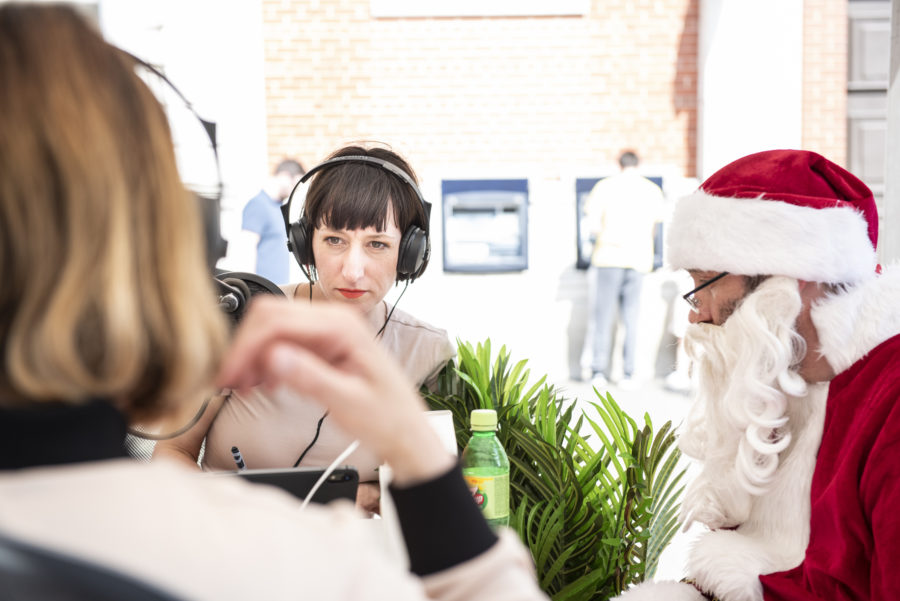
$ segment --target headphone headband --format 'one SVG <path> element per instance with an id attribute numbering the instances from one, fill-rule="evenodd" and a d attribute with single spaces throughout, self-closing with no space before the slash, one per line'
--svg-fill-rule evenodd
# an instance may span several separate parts
<path id="1" fill-rule="evenodd" d="M 425 214 L 425 229 L 426 235 L 430 235 L 430 223 L 431 203 L 425 200 L 417 185 L 407 173 L 392 163 L 379 158 L 363 155 L 348 155 L 331 158 L 313 167 L 295 184 L 290 193 L 286 203 L 281 206 L 286 232 L 290 235 L 290 209 L 294 193 L 299 186 L 305 183 L 317 172 L 337 164 L 346 163 L 358 163 L 369 164 L 386 170 L 406 183 L 413 190 L 423 207 Z"/>

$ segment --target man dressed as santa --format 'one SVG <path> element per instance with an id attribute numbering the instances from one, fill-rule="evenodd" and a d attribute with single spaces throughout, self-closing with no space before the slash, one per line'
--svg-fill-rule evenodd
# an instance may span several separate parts
<path id="1" fill-rule="evenodd" d="M 900 571 L 892 565 L 900 549 L 900 269 L 888 269 L 879 275 L 876 260 L 878 217 L 871 191 L 853 175 L 819 155 L 807 151 L 779 150 L 751 154 L 726 166 L 705 181 L 697 192 L 677 202 L 669 232 L 669 262 L 692 275 L 696 288 L 684 296 L 692 309 L 685 345 L 698 376 L 699 393 L 680 438 L 681 449 L 699 462 L 700 472 L 692 481 L 682 503 L 685 527 L 698 522 L 708 529 L 692 544 L 683 581 L 646 583 L 628 590 L 620 599 L 717 600 L 900 599 Z"/>

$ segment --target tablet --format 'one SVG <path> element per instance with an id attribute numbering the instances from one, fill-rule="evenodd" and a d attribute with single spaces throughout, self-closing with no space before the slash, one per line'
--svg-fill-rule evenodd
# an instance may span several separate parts
<path id="1" fill-rule="evenodd" d="M 231 472 L 212 472 L 216 474 L 242 478 L 253 483 L 275 486 L 293 495 L 299 499 L 304 500 L 324 472 L 325 468 L 300 467 L 296 468 L 264 469 L 249 469 Z M 355 502 L 359 478 L 357 470 L 351 466 L 342 466 L 333 470 L 314 494 L 310 502 L 327 503 L 336 499 L 345 499 Z"/>

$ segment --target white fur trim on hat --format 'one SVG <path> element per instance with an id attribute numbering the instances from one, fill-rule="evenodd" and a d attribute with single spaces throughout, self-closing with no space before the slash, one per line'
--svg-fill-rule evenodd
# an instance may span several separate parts
<path id="1" fill-rule="evenodd" d="M 850 207 L 810 208 L 772 199 L 756 198 L 729 198 L 713 196 L 701 189 L 677 202 L 668 232 L 668 260 L 673 267 L 693 270 L 727 272 L 746 275 L 782 275 L 808 281 L 835 283 L 856 283 L 875 276 L 876 254 L 868 235 L 867 222 L 860 213 Z"/>

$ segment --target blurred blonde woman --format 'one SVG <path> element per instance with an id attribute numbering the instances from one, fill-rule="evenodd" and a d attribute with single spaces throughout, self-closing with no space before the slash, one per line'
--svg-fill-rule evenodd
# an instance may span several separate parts
<path id="1" fill-rule="evenodd" d="M 165 116 L 126 55 L 105 43 L 70 7 L 43 4 L 0 4 L 0 276 L 5 285 L 0 289 L 0 539 L 20 541 L 99 564 L 185 599 L 540 599 L 527 554 L 514 537 L 493 535 L 472 503 L 458 468 L 424 421 L 423 405 L 399 367 L 378 347 L 359 315 L 332 305 L 313 306 L 266 299 L 253 304 L 222 362 L 227 328 L 217 310 L 204 258 L 197 207 L 181 187 Z M 127 424 L 194 413 L 191 401 L 218 387 L 246 388 L 285 386 L 320 401 L 336 422 L 391 463 L 395 476 L 393 492 L 410 553 L 412 574 L 387 562 L 351 507 L 301 507 L 285 493 L 226 479 L 200 476 L 173 462 L 138 463 L 124 456 L 123 443 Z"/>

